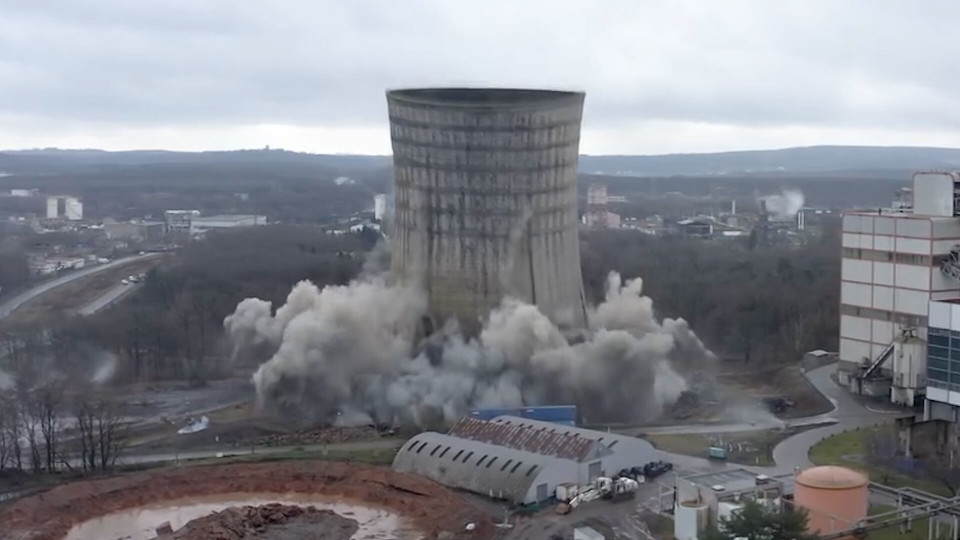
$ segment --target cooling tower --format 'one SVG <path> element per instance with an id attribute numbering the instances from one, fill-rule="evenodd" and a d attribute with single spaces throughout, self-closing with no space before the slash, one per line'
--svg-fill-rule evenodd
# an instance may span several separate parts
<path id="1" fill-rule="evenodd" d="M 507 295 L 535 304 L 560 325 L 582 327 L 586 321 L 577 232 L 577 171 L 580 129 L 584 94 L 579 92 L 509 89 L 439 88 L 387 91 L 395 174 L 395 228 L 391 238 L 393 270 L 402 280 L 419 282 L 427 292 L 435 324 L 454 316 L 469 330 Z"/>

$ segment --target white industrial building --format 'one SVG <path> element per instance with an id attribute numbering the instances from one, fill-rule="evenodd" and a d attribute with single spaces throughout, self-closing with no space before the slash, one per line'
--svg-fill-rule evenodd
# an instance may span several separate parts
<path id="1" fill-rule="evenodd" d="M 781 509 L 783 496 L 792 495 L 794 487 L 794 476 L 790 474 L 773 478 L 737 468 L 699 473 L 677 477 L 674 507 L 674 537 L 678 540 L 697 540 L 710 525 L 716 525 L 722 518 L 728 518 L 735 512 L 743 508 L 747 501 L 751 500 L 773 509 Z"/>
<path id="2" fill-rule="evenodd" d="M 928 314 L 931 300 L 957 298 L 960 293 L 960 274 L 951 275 L 944 264 L 960 241 L 960 219 L 956 202 L 960 191 L 960 177 L 957 173 L 921 172 L 913 176 L 912 204 L 901 200 L 893 208 L 874 211 L 845 213 L 843 219 L 838 380 L 855 392 L 870 395 L 889 395 L 891 402 L 911 406 L 919 403 L 927 387 L 927 364 Z"/>
<path id="3" fill-rule="evenodd" d="M 393 462 L 394 470 L 421 475 L 444 485 L 520 504 L 536 503 L 553 497 L 559 484 L 585 484 L 600 476 L 614 475 L 622 469 L 643 465 L 657 459 L 657 452 L 649 442 L 638 438 L 510 416 L 501 416 L 489 421 L 465 416 L 448 433 L 424 432 L 412 438 L 400 449 Z"/>

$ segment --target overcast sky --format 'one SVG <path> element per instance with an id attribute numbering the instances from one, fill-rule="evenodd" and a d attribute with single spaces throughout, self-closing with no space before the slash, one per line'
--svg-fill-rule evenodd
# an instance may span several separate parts
<path id="1" fill-rule="evenodd" d="M 960 7 L 956 0 L 691 0 L 685 1 L 601 0 L 340 0 L 0 0 L 0 148 L 56 147 L 121 149 L 158 148 L 190 150 L 271 147 L 326 153 L 389 153 L 384 89 L 398 87 L 436 85 L 532 86 L 586 90 L 587 97 L 581 148 L 584 153 L 669 153 L 781 147 L 813 144 L 960 145 L 960 41 L 955 36 Z"/>

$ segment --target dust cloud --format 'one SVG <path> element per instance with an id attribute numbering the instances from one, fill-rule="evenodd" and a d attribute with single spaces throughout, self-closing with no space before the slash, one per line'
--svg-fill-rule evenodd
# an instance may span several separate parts
<path id="1" fill-rule="evenodd" d="M 271 303 L 255 298 L 244 299 L 223 322 L 237 358 L 264 361 L 253 377 L 261 406 L 283 417 L 300 419 L 303 423 L 422 425 L 455 419 L 472 407 L 577 404 L 587 421 L 626 422 L 653 419 L 687 387 L 685 380 L 672 369 L 672 361 L 703 362 L 714 358 L 682 319 L 656 320 L 652 299 L 643 295 L 640 278 L 623 282 L 618 274 L 610 273 L 604 302 L 591 311 L 589 336 L 580 343 L 569 343 L 557 326 L 534 306 L 508 297 L 489 314 L 478 337 L 466 339 L 452 320 L 426 340 L 415 342 L 419 322 L 427 310 L 426 296 L 416 289 L 387 283 L 382 277 L 367 277 L 343 286 L 319 288 L 306 280 L 293 287 L 284 305 L 273 312 Z"/>

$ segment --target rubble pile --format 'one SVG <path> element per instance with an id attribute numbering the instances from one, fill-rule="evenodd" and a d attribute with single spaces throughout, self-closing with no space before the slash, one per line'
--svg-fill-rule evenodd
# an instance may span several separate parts
<path id="1" fill-rule="evenodd" d="M 298 538 L 309 538 L 315 540 L 346 540 L 352 537 L 358 529 L 358 523 L 354 520 L 339 515 L 329 510 L 319 510 L 312 506 L 306 507 L 274 503 L 256 507 L 250 506 L 232 507 L 192 521 L 171 536 L 163 535 L 154 540 L 244 540 L 252 538 L 268 538 L 274 540 L 282 540 Z"/>

